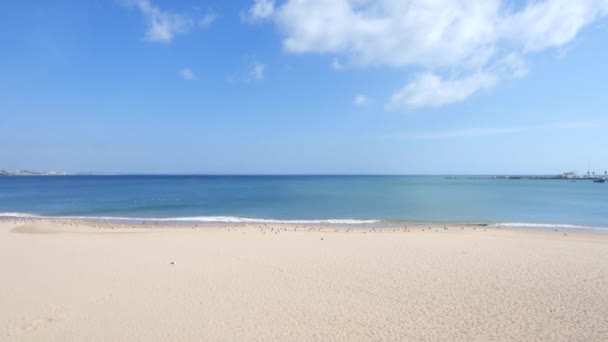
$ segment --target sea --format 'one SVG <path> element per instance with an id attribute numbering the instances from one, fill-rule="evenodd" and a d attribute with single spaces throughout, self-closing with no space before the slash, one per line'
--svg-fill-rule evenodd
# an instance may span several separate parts
<path id="1" fill-rule="evenodd" d="M 0 217 L 40 217 L 109 220 L 210 223 L 219 222 L 277 222 L 342 224 L 349 225 L 376 223 L 398 224 L 406 222 L 419 223 L 469 223 L 492 224 L 514 227 L 606 229 L 608 233 L 608 183 L 594 183 L 590 180 L 500 179 L 489 177 L 409 176 L 241 176 L 160 175 L 122 175 L 118 176 L 34 176 L 0 177 Z"/>

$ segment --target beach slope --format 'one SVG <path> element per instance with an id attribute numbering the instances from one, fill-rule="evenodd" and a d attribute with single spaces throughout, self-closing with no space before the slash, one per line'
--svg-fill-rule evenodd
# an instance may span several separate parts
<path id="1" fill-rule="evenodd" d="M 72 222 L 43 221 L 17 222 L 7 220 L 0 222 L 0 341 L 378 341 L 608 341 L 608 236 L 602 235 L 473 228 L 385 230 L 320 228 L 287 226 L 135 228 Z"/>

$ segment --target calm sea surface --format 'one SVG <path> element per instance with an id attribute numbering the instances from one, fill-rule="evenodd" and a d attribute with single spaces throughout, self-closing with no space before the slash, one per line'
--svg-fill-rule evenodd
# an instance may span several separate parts
<path id="1" fill-rule="evenodd" d="M 560 180 L 450 179 L 439 176 L 63 176 L 59 177 L 0 177 L 0 216 L 31 214 L 45 216 L 136 218 L 152 218 L 182 221 L 244 221 L 248 219 L 289 220 L 336 220 L 347 224 L 353 220 L 380 220 L 420 222 L 457 222 L 558 224 L 608 228 L 608 183 L 599 184 L 586 180 L 572 181 Z"/>

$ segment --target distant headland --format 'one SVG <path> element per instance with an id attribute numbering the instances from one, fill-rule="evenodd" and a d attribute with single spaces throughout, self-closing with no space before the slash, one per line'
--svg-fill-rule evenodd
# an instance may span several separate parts
<path id="1" fill-rule="evenodd" d="M 58 176 L 75 175 L 72 173 L 51 171 L 45 172 L 47 171 L 36 171 L 20 170 L 14 171 L 4 170 L 0 170 L 0 176 Z"/>
<path id="2" fill-rule="evenodd" d="M 568 172 L 556 175 L 448 175 L 442 176 L 448 179 L 512 179 L 516 180 L 521 179 L 534 179 L 538 180 L 542 179 L 551 180 L 581 180 L 608 181 L 608 172 L 602 173 L 588 172 L 582 175 L 575 172 Z M 7 176 L 177 176 L 182 174 L 159 174 L 133 173 L 118 173 L 74 172 L 50 171 L 11 170 L 0 170 L 0 177 Z M 222 175 L 190 174 L 184 174 L 182 176 L 220 176 Z M 256 175 L 241 175 L 244 176 L 258 176 Z M 287 177 L 292 175 L 283 175 Z M 318 175 L 309 175 L 313 177 Z M 296 175 L 299 176 L 306 176 L 304 175 Z"/>
<path id="3" fill-rule="evenodd" d="M 580 180 L 588 179 L 598 181 L 605 181 L 608 177 L 608 173 L 604 170 L 604 174 L 592 172 L 587 172 L 586 174 L 580 175 L 575 172 L 568 172 L 557 175 L 503 175 L 481 176 L 448 176 L 447 179 L 516 179 L 514 180 L 523 179 L 545 179 L 552 180 L 550 179 L 561 180 L 573 180 L 582 179 Z"/>

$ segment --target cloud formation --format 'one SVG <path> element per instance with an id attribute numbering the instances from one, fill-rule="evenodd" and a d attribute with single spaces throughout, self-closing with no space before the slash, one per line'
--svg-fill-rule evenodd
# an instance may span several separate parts
<path id="1" fill-rule="evenodd" d="M 184 68 L 180 70 L 179 74 L 184 80 L 188 81 L 192 81 L 197 80 L 197 77 L 195 73 L 189 68 Z"/>
<path id="2" fill-rule="evenodd" d="M 264 74 L 266 69 L 266 65 L 262 63 L 258 62 L 254 62 L 252 65 L 251 72 L 251 78 L 255 81 L 262 81 L 264 78 Z"/>
<path id="3" fill-rule="evenodd" d="M 207 27 L 211 25 L 216 20 L 217 16 L 215 13 L 216 12 L 207 12 L 199 21 L 199 26 L 203 27 Z"/>
<path id="4" fill-rule="evenodd" d="M 256 21 L 264 19 L 271 17 L 274 13 L 275 7 L 274 0 L 254 0 L 254 3 L 249 10 L 243 17 L 245 20 L 252 21 Z"/>
<path id="5" fill-rule="evenodd" d="M 363 106 L 368 104 L 372 101 L 371 100 L 368 96 L 361 94 L 357 94 L 353 100 L 353 104 L 359 106 Z"/>
<path id="6" fill-rule="evenodd" d="M 267 69 L 268 69 L 267 65 L 260 61 L 254 56 L 244 56 L 244 69 L 239 72 L 229 75 L 226 79 L 226 83 L 259 83 L 263 81 L 266 75 Z"/>
<path id="7" fill-rule="evenodd" d="M 144 15 L 147 25 L 147 30 L 145 34 L 145 39 L 150 42 L 169 43 L 179 34 L 184 34 L 190 31 L 196 26 L 205 27 L 209 26 L 214 21 L 216 17 L 214 13 L 210 12 L 206 14 L 201 18 L 196 20 L 194 14 L 178 13 L 166 10 L 162 10 L 159 6 L 154 5 L 150 0 L 127 0 L 127 4 L 135 7 Z"/>
<path id="8" fill-rule="evenodd" d="M 502 81 L 523 76 L 526 71 L 526 56 L 552 48 L 560 48 L 572 41 L 585 26 L 608 15 L 608 0 L 530 0 L 516 6 L 511 0 L 409 0 L 286 0 L 277 5 L 272 0 L 256 0 L 249 13 L 258 13 L 257 18 L 272 20 L 283 34 L 283 45 L 285 50 L 292 53 L 318 53 L 332 55 L 334 69 L 378 66 L 398 69 L 416 67 L 420 73 L 392 95 L 386 107 L 391 110 L 408 109 L 430 106 L 435 107 L 462 101 L 478 92 L 490 89 Z"/>
<path id="9" fill-rule="evenodd" d="M 461 102 L 473 94 L 481 90 L 486 90 L 492 88 L 497 82 L 497 76 L 489 73 L 480 72 L 462 78 L 444 79 L 433 73 L 428 73 L 420 74 L 413 80 L 394 93 L 385 107 L 389 110 L 397 110 L 404 106 L 410 108 L 416 108 L 428 106 L 433 107 L 439 107 L 451 103 Z"/>

